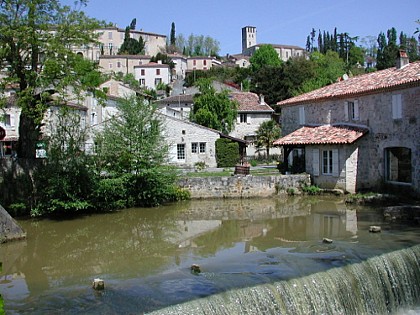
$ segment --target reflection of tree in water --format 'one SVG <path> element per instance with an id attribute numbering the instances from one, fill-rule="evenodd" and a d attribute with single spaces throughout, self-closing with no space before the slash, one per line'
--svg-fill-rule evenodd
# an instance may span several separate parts
<path id="1" fill-rule="evenodd" d="M 27 276 L 28 287 L 33 282 L 43 282 L 45 290 L 52 283 L 58 284 L 69 279 L 81 279 L 78 281 L 86 281 L 85 277 L 90 278 L 102 274 L 117 274 L 122 278 L 132 276 L 132 273 L 139 274 L 147 274 L 173 259 L 175 247 L 167 241 L 172 233 L 177 233 L 173 211 L 159 211 L 159 209 L 137 209 L 124 211 L 115 214 L 99 215 L 89 218 L 84 218 L 60 222 L 48 221 L 28 225 L 27 232 L 33 240 L 26 249 L 25 254 L 28 258 L 21 260 L 21 269 Z M 41 276 L 46 278 L 41 280 Z"/>

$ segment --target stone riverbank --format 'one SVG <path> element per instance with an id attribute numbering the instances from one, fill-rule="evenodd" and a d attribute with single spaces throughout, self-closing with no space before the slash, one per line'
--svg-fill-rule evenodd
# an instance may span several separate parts
<path id="1" fill-rule="evenodd" d="M 181 179 L 178 183 L 180 187 L 190 191 L 192 199 L 219 198 L 243 198 L 268 197 L 277 195 L 286 194 L 292 189 L 297 192 L 302 190 L 302 187 L 311 185 L 310 175 L 306 174 L 298 174 L 296 175 L 254 176 L 250 175 L 219 176 L 207 177 L 190 177 Z"/>

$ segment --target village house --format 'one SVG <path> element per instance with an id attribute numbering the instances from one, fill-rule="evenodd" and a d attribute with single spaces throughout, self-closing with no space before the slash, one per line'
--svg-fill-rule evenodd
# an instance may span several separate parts
<path id="1" fill-rule="evenodd" d="M 99 61 L 101 56 L 113 55 L 117 55 L 120 48 L 124 41 L 125 35 L 125 29 L 114 27 L 106 27 L 96 30 L 99 36 L 97 45 L 84 46 L 80 47 L 74 47 L 73 50 L 78 54 L 89 60 L 95 61 Z M 166 51 L 166 37 L 167 36 L 153 33 L 135 30 L 130 30 L 130 37 L 138 40 L 141 36 L 145 43 L 144 54 L 148 56 L 155 56 L 157 53 Z"/>
<path id="2" fill-rule="evenodd" d="M 244 92 L 236 91 L 229 94 L 230 98 L 239 104 L 237 111 L 237 117 L 234 129 L 229 135 L 233 137 L 245 140 L 248 144 L 247 151 L 247 157 L 252 158 L 256 157 L 259 154 L 255 144 L 258 129 L 263 122 L 271 120 L 274 110 L 264 101 L 264 97 L 251 92 Z M 280 154 L 280 150 L 274 149 L 270 152 L 273 154 Z M 265 153 L 265 149 L 262 147 L 262 153 Z"/>
<path id="3" fill-rule="evenodd" d="M 101 72 L 108 74 L 117 73 L 122 73 L 123 75 L 132 74 L 134 75 L 134 67 L 139 65 L 148 64 L 151 58 L 150 56 L 140 55 L 103 55 L 105 56 L 100 56 L 99 61 L 99 65 Z"/>
<path id="4" fill-rule="evenodd" d="M 257 31 L 256 27 L 252 26 L 246 26 L 242 28 L 242 54 L 245 58 L 245 56 L 252 56 L 263 44 L 257 44 Z M 301 47 L 297 46 L 289 45 L 269 44 L 275 49 L 280 59 L 281 60 L 286 61 L 290 59 L 290 58 L 304 56 L 305 54 L 305 49 Z M 235 59 L 241 59 L 237 54 Z"/>
<path id="5" fill-rule="evenodd" d="M 177 95 L 174 95 L 157 101 L 158 107 L 160 112 L 165 115 L 185 120 L 189 120 L 189 115 L 194 103 L 194 96 L 190 94 L 181 94 Z"/>
<path id="6" fill-rule="evenodd" d="M 134 67 L 134 72 L 135 78 L 139 83 L 141 87 L 145 87 L 151 89 L 156 89 L 162 84 L 168 84 L 171 82 L 170 73 L 170 69 L 169 65 L 161 63 L 160 59 L 157 63 L 151 62 L 147 64 L 139 65 Z"/>
<path id="7" fill-rule="evenodd" d="M 406 192 L 420 193 L 420 62 L 409 63 L 406 53 L 401 51 L 397 63 L 397 67 L 349 78 L 314 91 L 279 102 L 282 113 L 281 117 L 283 137 L 273 143 L 284 148 L 286 164 L 288 160 L 295 171 L 305 171 L 311 174 L 314 184 L 324 188 L 337 188 L 352 193 L 367 190 L 397 189 Z"/>
<path id="8" fill-rule="evenodd" d="M 0 114 L 2 119 L 0 119 L 0 127 L 4 130 L 5 134 L 4 138 L 0 140 L 0 158 L 7 157 L 12 157 L 16 151 L 16 147 L 19 135 L 18 129 L 19 125 L 20 110 L 17 106 L 16 101 L 17 101 L 16 96 L 13 89 L 6 88 L 6 91 L 3 96 L 6 98 L 6 103 L 4 107 L 0 110 Z"/>

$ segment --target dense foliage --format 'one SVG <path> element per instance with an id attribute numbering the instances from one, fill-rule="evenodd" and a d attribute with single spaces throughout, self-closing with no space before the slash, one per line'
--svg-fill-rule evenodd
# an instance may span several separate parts
<path id="1" fill-rule="evenodd" d="M 250 58 L 251 68 L 253 71 L 257 71 L 263 67 L 278 67 L 280 66 L 282 62 L 280 59 L 278 54 L 272 45 L 261 45 L 256 51 Z"/>
<path id="2" fill-rule="evenodd" d="M 174 169 L 162 165 L 167 158 L 168 148 L 162 136 L 162 123 L 155 107 L 142 99 L 134 96 L 119 102 L 119 114 L 105 123 L 103 130 L 96 135 L 95 155 L 85 149 L 87 133 L 77 111 L 64 108 L 57 112 L 56 123 L 52 135 L 48 140 L 48 154 L 43 164 L 38 167 L 34 175 L 35 182 L 34 203 L 31 207 L 31 215 L 36 216 L 49 215 L 61 217 L 81 213 L 103 211 L 138 206 L 155 206 L 165 202 L 188 198 L 188 194 L 178 188 L 175 184 L 177 174 Z"/>
<path id="3" fill-rule="evenodd" d="M 139 55 L 143 53 L 144 53 L 145 42 L 141 36 L 139 36 L 139 39 L 132 38 L 130 35 L 131 28 L 128 25 L 125 30 L 125 35 L 123 43 L 120 48 L 118 52 L 119 55 Z"/>
<path id="4" fill-rule="evenodd" d="M 236 165 L 240 161 L 239 148 L 239 144 L 228 139 L 222 138 L 216 139 L 216 159 L 218 167 L 232 167 Z"/>
<path id="5" fill-rule="evenodd" d="M 202 79 L 197 82 L 200 93 L 194 97 L 194 107 L 190 114 L 191 121 L 209 128 L 215 129 L 223 133 L 227 134 L 233 129 L 237 114 L 237 103 L 229 98 L 227 89 L 221 92 L 216 92 L 211 83 L 211 80 L 207 79 Z"/>
<path id="6" fill-rule="evenodd" d="M 217 56 L 220 50 L 220 43 L 215 39 L 209 36 L 190 34 L 187 39 L 183 34 L 179 34 L 176 38 L 176 45 L 177 51 L 182 53 L 187 56 Z"/>

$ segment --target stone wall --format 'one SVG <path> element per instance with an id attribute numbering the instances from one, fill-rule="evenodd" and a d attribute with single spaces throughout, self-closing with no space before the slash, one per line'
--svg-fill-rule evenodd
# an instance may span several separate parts
<path id="1" fill-rule="evenodd" d="M 203 177 L 185 178 L 179 181 L 179 186 L 190 191 L 192 199 L 207 198 L 242 198 L 267 197 L 287 193 L 288 189 L 300 190 L 302 186 L 311 184 L 310 175 L 305 174 L 301 175 L 287 175 L 265 176 L 240 175 L 217 177 Z"/>

